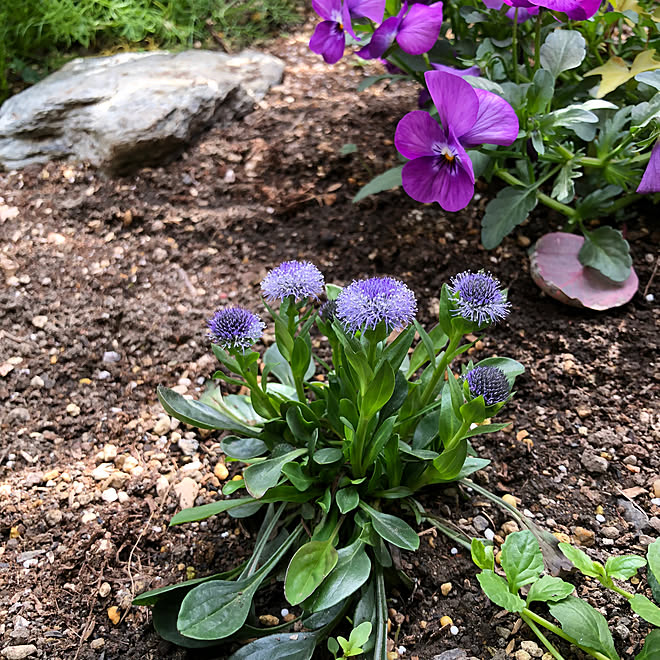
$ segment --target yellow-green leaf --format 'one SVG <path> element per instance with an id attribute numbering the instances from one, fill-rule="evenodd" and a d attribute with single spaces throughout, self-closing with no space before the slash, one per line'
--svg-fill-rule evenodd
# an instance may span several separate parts
<path id="1" fill-rule="evenodd" d="M 638 54 L 630 68 L 622 58 L 618 57 L 612 57 L 603 65 L 595 68 L 585 74 L 585 76 L 596 75 L 601 75 L 601 80 L 596 97 L 601 98 L 636 76 L 638 74 L 647 71 L 651 71 L 660 68 L 660 62 L 653 58 L 655 51 L 654 49 L 649 49 Z"/>

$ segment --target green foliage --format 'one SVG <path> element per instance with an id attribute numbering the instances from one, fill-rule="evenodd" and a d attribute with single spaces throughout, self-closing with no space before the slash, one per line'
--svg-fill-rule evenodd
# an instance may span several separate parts
<path id="1" fill-rule="evenodd" d="M 105 0 L 22 0 L 0 3 L 0 102 L 8 92 L 8 77 L 21 77 L 25 83 L 32 83 L 75 53 L 103 53 L 132 49 L 161 47 L 166 48 L 191 47 L 196 40 L 207 46 L 217 47 L 219 41 L 228 48 L 240 48 L 275 33 L 280 28 L 301 20 L 293 0 Z"/>

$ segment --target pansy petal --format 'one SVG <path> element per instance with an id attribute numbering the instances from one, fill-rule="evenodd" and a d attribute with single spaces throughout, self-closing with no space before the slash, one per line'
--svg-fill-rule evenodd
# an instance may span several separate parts
<path id="1" fill-rule="evenodd" d="M 423 156 L 430 156 L 434 154 L 433 145 L 438 142 L 445 142 L 445 133 L 433 118 L 426 112 L 419 110 L 406 114 L 399 122 L 396 129 L 394 141 L 396 149 L 406 158 L 413 159 Z"/>
<path id="2" fill-rule="evenodd" d="M 414 55 L 420 55 L 431 50 L 437 41 L 443 20 L 442 2 L 437 2 L 431 5 L 414 4 L 403 19 L 396 40 L 404 52 Z"/>
<path id="3" fill-rule="evenodd" d="M 507 101 L 501 97 L 491 92 L 479 89 L 475 89 L 479 104 L 478 116 L 471 129 L 459 137 L 463 145 L 493 144 L 506 146 L 511 144 L 516 140 L 519 130 L 519 123 L 516 113 Z"/>
<path id="4" fill-rule="evenodd" d="M 456 153 L 454 162 L 452 166 L 446 166 L 442 168 L 442 175 L 435 176 L 434 185 L 434 198 L 445 211 L 455 212 L 461 210 L 468 205 L 474 194 L 474 175 L 471 161 L 463 148 L 458 145 L 453 145 Z"/>
<path id="5" fill-rule="evenodd" d="M 395 16 L 387 19 L 376 29 L 371 38 L 370 43 L 355 53 L 360 57 L 366 59 L 372 59 L 381 57 L 384 54 L 394 41 L 401 19 Z"/>
<path id="6" fill-rule="evenodd" d="M 386 0 L 346 0 L 346 4 L 352 16 L 366 17 L 379 24 L 383 20 Z"/>
<path id="7" fill-rule="evenodd" d="M 406 193 L 414 200 L 423 203 L 430 203 L 436 200 L 435 191 L 435 180 L 437 176 L 442 176 L 441 169 L 437 167 L 437 158 L 434 156 L 423 156 L 425 157 L 416 158 L 405 164 L 402 171 L 402 185 Z"/>
<path id="8" fill-rule="evenodd" d="M 660 141 L 657 141 L 653 149 L 651 156 L 638 188 L 636 192 L 643 194 L 648 194 L 658 192 L 660 192 Z"/>
<path id="9" fill-rule="evenodd" d="M 326 63 L 333 64 L 340 60 L 343 54 L 345 46 L 345 38 L 344 34 L 339 28 L 338 24 L 333 21 L 324 21 L 316 26 L 316 28 L 310 40 L 309 46 L 312 51 L 322 55 Z"/>
<path id="10" fill-rule="evenodd" d="M 470 84 L 457 75 L 440 71 L 429 71 L 425 73 L 426 83 L 443 125 L 447 130 L 451 129 L 458 138 L 469 130 L 477 119 L 479 108 L 479 101 L 475 91 Z"/>
<path id="11" fill-rule="evenodd" d="M 600 0 L 596 5 L 596 0 L 530 0 L 532 4 L 550 9 L 556 11 L 565 13 L 574 20 L 584 20 L 592 16 L 598 9 L 600 5 Z"/>
<path id="12" fill-rule="evenodd" d="M 541 4 L 533 1 L 535 0 L 528 1 L 527 0 L 503 0 L 505 4 L 514 7 L 528 8 L 536 4 Z M 568 1 L 574 1 L 570 0 Z"/>
<path id="13" fill-rule="evenodd" d="M 469 75 L 469 76 L 480 77 L 481 71 L 478 66 L 474 66 L 464 69 L 460 69 L 447 65 L 432 62 L 431 65 L 435 70 L 442 71 L 463 77 Z"/>
<path id="14" fill-rule="evenodd" d="M 483 1 L 487 8 L 499 10 L 502 6 L 504 4 L 504 0 L 483 0 Z"/>
<path id="15" fill-rule="evenodd" d="M 321 17 L 327 20 L 332 18 L 334 21 L 341 12 L 341 0 L 312 0 L 312 6 L 315 12 Z"/>

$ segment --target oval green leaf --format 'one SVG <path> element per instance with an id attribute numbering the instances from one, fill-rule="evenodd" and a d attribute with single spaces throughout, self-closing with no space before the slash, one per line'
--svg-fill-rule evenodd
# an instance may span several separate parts
<path id="1" fill-rule="evenodd" d="M 322 542 L 312 541 L 299 548 L 292 558 L 287 569 L 285 580 L 285 596 L 290 605 L 297 605 L 309 597 L 321 584 L 337 563 L 339 554 L 329 541 Z"/>

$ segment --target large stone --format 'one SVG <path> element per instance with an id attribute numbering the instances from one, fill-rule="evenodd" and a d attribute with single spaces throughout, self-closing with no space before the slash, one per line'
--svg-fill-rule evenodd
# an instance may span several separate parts
<path id="1" fill-rule="evenodd" d="M 76 59 L 32 87 L 9 99 L 0 108 L 0 168 L 14 169 L 55 159 L 83 160 L 114 173 L 122 173 L 147 165 L 159 165 L 181 152 L 189 142 L 212 124 L 224 124 L 249 112 L 255 101 L 261 99 L 270 87 L 281 81 L 284 65 L 282 61 L 269 55 L 247 50 L 235 55 L 199 50 L 191 50 L 174 54 L 169 52 L 123 53 L 114 56 Z"/>

